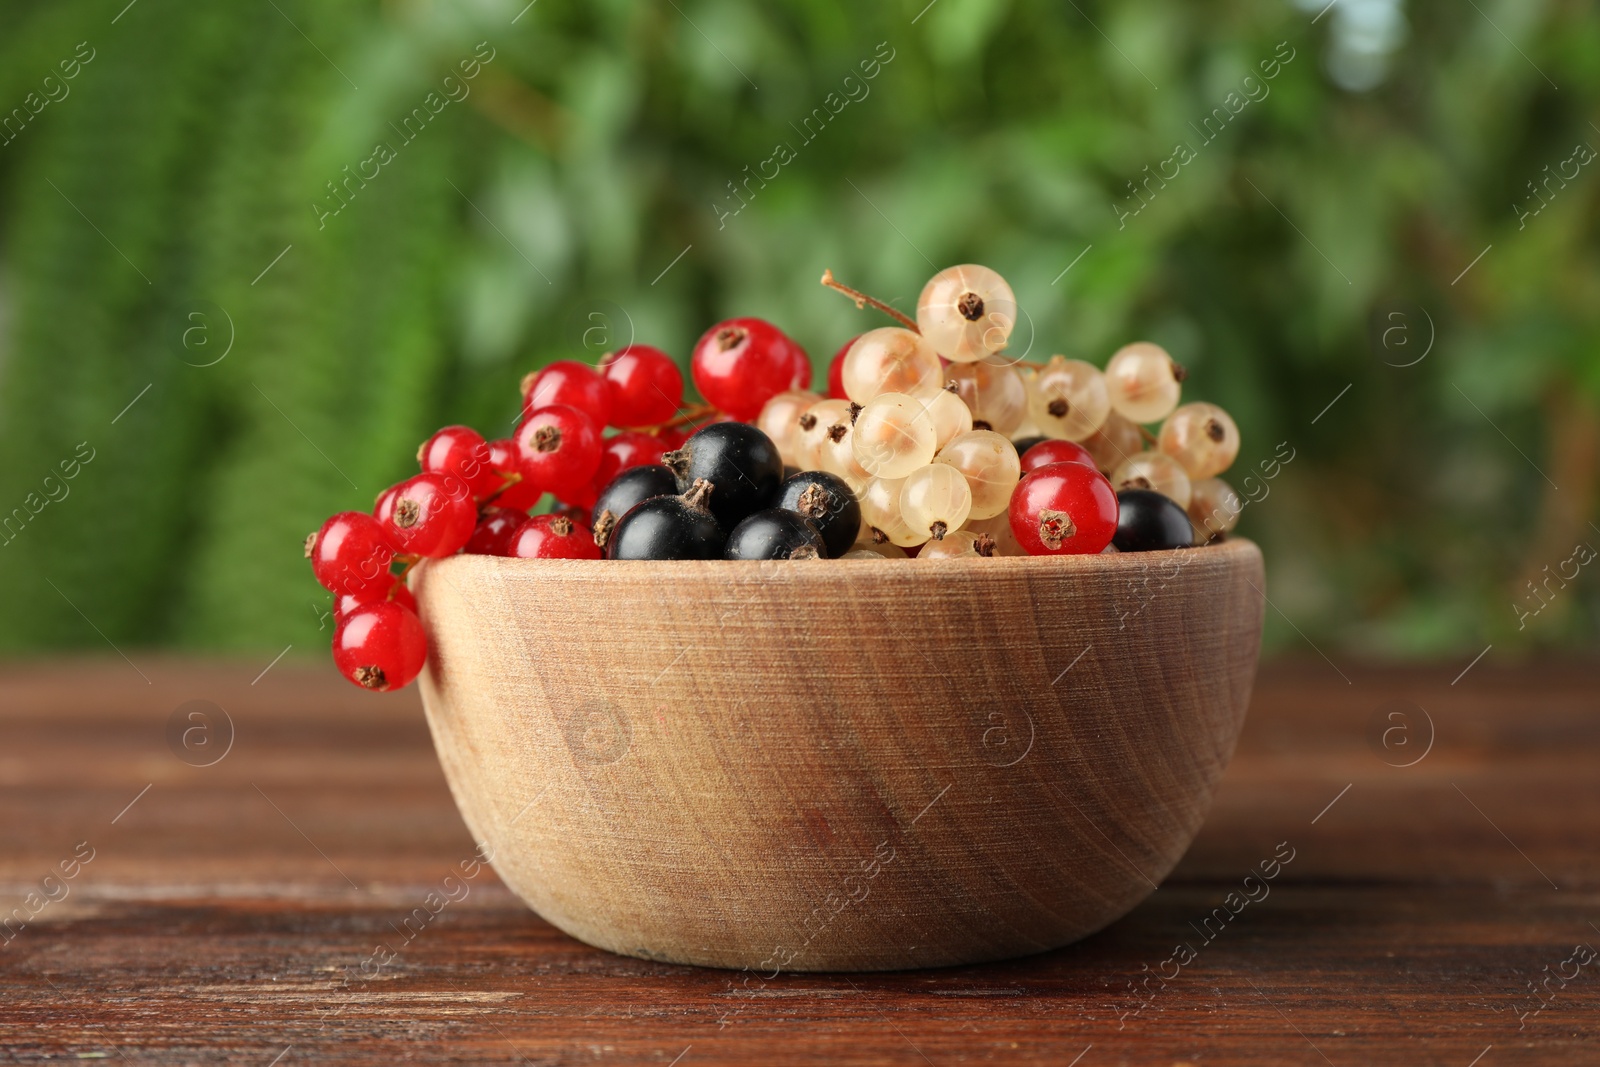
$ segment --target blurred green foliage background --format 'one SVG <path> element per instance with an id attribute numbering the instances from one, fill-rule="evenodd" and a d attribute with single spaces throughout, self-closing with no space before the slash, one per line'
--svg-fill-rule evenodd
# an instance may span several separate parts
<path id="1" fill-rule="evenodd" d="M 554 357 L 594 357 L 634 336 L 684 357 L 701 329 L 733 313 L 769 316 L 807 346 L 819 371 L 840 341 L 879 321 L 816 284 L 823 269 L 908 309 L 935 266 L 984 261 L 1010 279 L 1028 316 L 1033 356 L 1059 351 L 1101 362 L 1126 340 L 1156 339 L 1192 370 L 1185 392 L 1233 411 L 1246 439 L 1234 481 L 1286 442 L 1294 454 L 1240 525 L 1267 549 L 1274 646 L 1421 656 L 1592 644 L 1600 627 L 1599 568 L 1545 585 L 1581 541 L 1600 548 L 1595 499 L 1600 444 L 1600 257 L 1594 237 L 1600 170 L 1577 146 L 1600 146 L 1600 13 L 1578 0 L 1341 0 L 1337 3 L 988 0 L 736 3 L 731 0 L 394 0 L 378 3 L 11 0 L 0 11 L 0 480 L 0 515 L 16 516 L 0 544 L 0 650 L 153 645 L 306 651 L 328 639 L 327 599 L 299 554 L 304 533 L 413 470 L 415 445 L 441 423 L 509 429 L 521 375 Z M 330 192 L 382 142 L 395 150 L 371 180 Z M 783 141 L 795 155 L 771 181 L 741 184 Z M 808 140 L 802 121 L 818 107 L 829 121 Z"/>

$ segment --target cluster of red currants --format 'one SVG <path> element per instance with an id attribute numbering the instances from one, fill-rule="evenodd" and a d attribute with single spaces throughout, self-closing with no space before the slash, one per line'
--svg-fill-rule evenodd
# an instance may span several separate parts
<path id="1" fill-rule="evenodd" d="M 1101 369 L 1060 355 L 1039 366 L 1005 355 L 1018 308 L 1009 285 L 986 266 L 964 265 L 938 272 L 923 288 L 915 320 L 824 275 L 823 283 L 895 317 L 903 326 L 873 329 L 844 343 L 831 362 L 827 398 L 808 391 L 812 368 L 806 352 L 772 323 L 753 318 L 730 319 L 707 330 L 693 350 L 689 368 L 705 405 L 683 406 L 683 377 L 674 361 L 658 348 L 633 344 L 604 357 L 598 367 L 560 360 L 523 379 L 522 415 L 513 437 L 489 442 L 468 426 L 445 427 L 417 452 L 421 472 L 381 492 L 371 513 L 341 512 L 307 538 L 305 550 L 318 580 L 335 596 L 333 652 L 338 669 L 355 684 L 379 692 L 411 683 L 426 662 L 427 639 L 405 576 L 417 562 L 462 553 L 541 559 L 939 559 L 1001 555 L 1077 554 L 1184 547 L 1226 535 L 1238 515 L 1238 497 L 1217 477 L 1238 451 L 1238 430 L 1220 407 L 1177 404 L 1183 369 L 1152 343 L 1125 346 Z M 549 513 L 529 515 L 548 493 L 555 498 Z M 1141 426 L 1164 420 L 1157 436 Z"/>

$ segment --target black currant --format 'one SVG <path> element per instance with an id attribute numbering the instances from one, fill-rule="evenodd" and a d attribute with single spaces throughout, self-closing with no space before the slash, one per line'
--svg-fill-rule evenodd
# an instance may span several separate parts
<path id="1" fill-rule="evenodd" d="M 601 548 L 605 548 L 618 521 L 637 505 L 648 499 L 661 496 L 670 496 L 678 493 L 675 475 L 667 467 L 660 465 L 643 465 L 627 469 L 619 473 L 600 493 L 592 509 L 594 543 Z"/>
<path id="2" fill-rule="evenodd" d="M 767 506 L 782 479 L 783 464 L 776 447 L 767 435 L 754 426 L 738 422 L 711 423 L 693 434 L 679 450 L 666 453 L 661 461 L 675 473 L 679 492 L 687 492 L 697 480 L 705 479 L 713 488 L 709 504 L 712 514 L 729 530 L 747 516 Z"/>
<path id="3" fill-rule="evenodd" d="M 779 508 L 771 508 L 748 516 L 729 535 L 724 552 L 725 559 L 734 560 L 796 560 L 821 558 L 825 551 L 824 538 L 815 525 L 808 519 L 795 512 Z"/>
<path id="4" fill-rule="evenodd" d="M 1112 543 L 1120 552 L 1134 552 L 1192 547 L 1193 530 L 1186 512 L 1168 497 L 1153 490 L 1143 489 L 1127 489 L 1118 493 L 1118 521 Z"/>
<path id="5" fill-rule="evenodd" d="M 726 534 L 706 505 L 715 492 L 710 482 L 702 479 L 692 485 L 689 492 L 681 496 L 661 496 L 645 500 L 628 511 L 612 530 L 608 541 L 607 558 L 616 560 L 718 559 L 722 557 Z"/>
<path id="6" fill-rule="evenodd" d="M 860 531 L 861 513 L 859 502 L 845 481 L 831 472 L 809 471 L 792 474 L 780 486 L 772 505 L 801 515 L 812 522 L 823 537 L 828 558 L 839 558 L 853 545 Z"/>

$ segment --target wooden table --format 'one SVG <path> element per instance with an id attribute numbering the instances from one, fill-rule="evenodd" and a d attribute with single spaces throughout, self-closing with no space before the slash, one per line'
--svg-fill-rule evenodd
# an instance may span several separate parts
<path id="1" fill-rule="evenodd" d="M 475 850 L 445 788 L 414 693 L 380 699 L 353 690 L 322 665 L 240 664 L 146 661 L 117 660 L 6 667 L 0 674 L 0 910 L 0 1046 L 13 1062 L 102 1058 L 131 1063 L 439 1062 L 529 1064 L 883 1063 L 1200 1064 L 1435 1064 L 1447 1067 L 1600 1063 L 1600 961 L 1586 958 L 1600 933 L 1600 669 L 1572 664 L 1497 668 L 1493 655 L 1451 684 L 1462 666 L 1337 672 L 1321 660 L 1263 670 L 1247 729 L 1207 825 L 1172 877 L 1132 914 L 1078 946 L 1007 964 L 888 975 L 783 975 L 742 985 L 731 974 L 616 957 L 571 940 L 528 912 L 487 870 L 455 883 Z M 235 730 L 223 754 L 224 725 L 174 710 L 195 699 L 225 708 Z M 381 943 L 396 954 L 373 978 L 360 970 Z M 441 889 L 453 900 L 421 922 L 414 911 Z M 1216 918 L 1230 891 L 1258 898 Z M 1292 852 L 1271 881 L 1246 876 Z"/>

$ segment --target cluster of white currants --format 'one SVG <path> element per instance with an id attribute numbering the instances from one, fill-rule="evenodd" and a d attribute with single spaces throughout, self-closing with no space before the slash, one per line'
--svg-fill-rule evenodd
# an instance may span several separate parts
<path id="1" fill-rule="evenodd" d="M 870 330 L 842 348 L 830 380 L 830 399 L 797 390 L 774 395 L 756 420 L 792 467 L 830 472 L 845 480 L 861 501 L 862 531 L 853 552 L 904 558 L 905 550 L 921 546 L 918 557 L 1025 554 L 1012 532 L 1007 509 L 1026 467 L 1020 452 L 1041 438 L 1078 442 L 1117 488 L 1154 488 L 1194 514 L 1195 504 L 1223 515 L 1196 542 L 1227 532 L 1238 512 L 1237 496 L 1214 476 L 1228 467 L 1238 450 L 1238 430 L 1226 413 L 1210 404 L 1177 405 L 1184 371 L 1156 344 L 1136 343 L 1117 351 L 1104 372 L 1086 362 L 1057 355 L 1039 366 L 1005 354 L 1018 315 L 1014 292 L 998 273 L 982 265 L 960 265 L 940 271 L 926 284 L 919 299 L 915 324 Z M 1158 436 L 1139 428 L 1165 419 Z"/>

